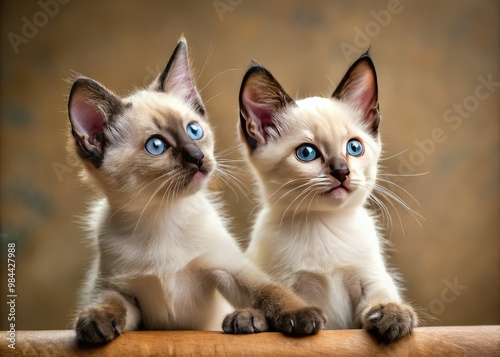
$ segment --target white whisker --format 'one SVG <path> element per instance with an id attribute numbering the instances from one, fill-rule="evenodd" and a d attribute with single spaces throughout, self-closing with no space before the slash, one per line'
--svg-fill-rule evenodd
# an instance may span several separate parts
<path id="1" fill-rule="evenodd" d="M 201 70 L 197 76 L 197 78 L 200 78 L 203 73 L 205 68 L 208 63 L 211 56 L 213 52 L 213 46 L 211 42 L 208 49 L 208 52 L 204 63 Z"/>
<path id="2" fill-rule="evenodd" d="M 148 206 L 153 199 L 156 195 L 169 181 L 169 180 L 174 178 L 175 176 L 175 175 L 163 181 L 153 193 L 150 197 L 148 201 L 141 212 L 141 213 L 138 219 L 133 232 L 132 235 L 134 235 L 136 230 L 143 215 Z"/>
<path id="3" fill-rule="evenodd" d="M 231 69 L 227 69 L 221 72 L 216 75 L 203 86 L 199 91 L 199 93 L 203 93 L 201 92 L 214 80 L 221 75 L 231 71 L 237 71 L 241 69 L 235 68 Z"/>
<path id="4" fill-rule="evenodd" d="M 305 194 L 305 197 L 300 201 L 298 205 L 294 211 L 292 218 L 292 223 L 293 223 L 295 216 L 297 210 L 303 202 L 311 192 L 315 193 L 319 190 L 316 189 L 323 187 L 326 183 L 322 177 L 321 178 L 317 178 L 310 180 L 308 180 L 303 184 L 286 192 L 285 194 L 281 196 L 279 200 L 274 203 L 273 205 L 293 191 L 300 189 L 305 186 L 308 186 L 297 195 L 289 204 L 284 211 L 281 218 L 279 228 L 280 229 L 284 218 L 288 210 L 299 198 Z"/>
<path id="5" fill-rule="evenodd" d="M 237 144 L 233 146 L 220 151 L 215 155 L 218 160 L 219 158 L 235 152 L 236 151 L 240 149 L 242 144 Z"/>
<path id="6" fill-rule="evenodd" d="M 244 179 L 243 172 L 238 172 L 242 169 L 230 164 L 233 160 L 225 159 L 224 163 L 218 162 L 217 168 L 215 171 L 216 176 L 220 178 L 234 193 L 237 199 L 239 199 L 238 195 L 232 186 L 234 186 L 243 194 L 246 199 L 250 200 L 248 193 L 250 190 L 246 185 L 243 179 Z"/>
<path id="7" fill-rule="evenodd" d="M 396 174 L 382 173 L 378 173 L 377 176 L 382 176 L 399 177 L 416 177 L 426 175 L 430 173 L 430 171 L 427 171 L 427 172 L 411 174 Z"/>
<path id="8" fill-rule="evenodd" d="M 267 202 L 277 193 L 283 188 L 287 185 L 291 184 L 295 182 L 303 180 L 304 179 L 295 179 L 287 182 L 286 182 L 278 188 L 272 192 L 269 196 L 264 199 L 263 198 L 259 204 L 258 204 L 250 211 L 249 216 L 258 208 L 263 205 Z M 274 205 L 275 204 L 271 205 L 274 206 Z"/>
<path id="9" fill-rule="evenodd" d="M 389 204 L 393 207 L 397 215 L 399 223 L 403 233 L 403 235 L 405 235 L 405 231 L 403 226 L 401 217 L 399 212 L 393 202 L 389 199 L 388 198 L 384 192 L 382 192 L 375 190 L 378 193 L 383 197 L 384 197 Z"/>
<path id="10" fill-rule="evenodd" d="M 417 199 L 410 193 L 405 189 L 399 185 L 389 180 L 384 179 L 380 178 L 378 178 L 378 180 L 392 185 L 400 189 L 404 192 L 410 197 L 420 206 L 422 206 L 421 205 Z"/>
<path id="11" fill-rule="evenodd" d="M 425 220 L 426 219 L 417 212 L 410 207 L 407 203 L 394 193 L 385 187 L 377 184 L 375 186 L 375 190 L 380 193 L 382 193 L 388 197 L 392 198 L 394 201 L 398 203 L 416 220 L 420 227 L 422 227 L 419 221 L 416 216 L 420 218 Z"/>
<path id="12" fill-rule="evenodd" d="M 221 95 L 227 93 L 225 92 L 221 92 L 219 93 L 214 95 L 206 100 L 204 100 L 204 102 L 205 104 L 209 102 L 213 99 Z"/>
<path id="13" fill-rule="evenodd" d="M 166 196 L 169 191 L 170 193 L 170 189 L 172 185 L 175 181 L 173 180 L 172 179 L 168 186 L 165 190 L 164 195 L 163 193 L 162 199 L 159 206 L 158 207 L 157 212 L 155 216 L 155 221 L 157 217 L 159 212 L 160 212 L 163 202 L 165 198 L 165 194 Z M 167 195 L 167 199 L 165 202 L 165 207 L 168 207 L 168 197 Z"/>
<path id="14" fill-rule="evenodd" d="M 302 192 L 310 191 L 302 198 L 302 199 L 298 204 L 294 211 L 292 218 L 292 223 L 293 223 L 297 210 L 298 210 L 304 201 L 311 193 L 315 194 L 317 193 L 316 188 L 315 186 L 311 186 L 307 188 Z M 309 210 L 310 205 L 309 203 L 308 208 Z M 307 214 L 306 215 L 307 217 Z"/>
<path id="15" fill-rule="evenodd" d="M 389 160 L 403 154 L 409 150 L 406 149 L 396 154 L 392 155 L 388 157 L 380 158 L 379 161 L 382 161 Z"/>

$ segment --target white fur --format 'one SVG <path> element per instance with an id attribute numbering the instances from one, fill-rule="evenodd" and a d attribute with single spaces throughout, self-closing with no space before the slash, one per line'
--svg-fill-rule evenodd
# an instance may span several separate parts
<path id="1" fill-rule="evenodd" d="M 131 303 L 127 303 L 127 322 L 124 330 L 136 330 L 141 318 L 144 329 L 187 329 L 220 330 L 224 316 L 234 309 L 217 291 L 217 281 L 210 276 L 214 270 L 223 275 L 226 283 L 233 291 L 233 300 L 241 304 L 246 301 L 235 286 L 233 276 L 255 270 L 246 261 L 236 244 L 225 228 L 224 224 L 213 205 L 202 191 L 176 201 L 158 218 L 155 213 L 148 212 L 142 216 L 140 226 L 135 228 L 138 217 L 112 210 L 105 198 L 96 203 L 89 218 L 100 253 L 98 257 L 99 270 L 97 274 L 91 274 L 86 296 L 91 301 L 99 284 L 105 284 L 127 296 L 133 296 L 140 311 Z M 267 281 L 263 275 L 258 273 L 253 277 Z"/>

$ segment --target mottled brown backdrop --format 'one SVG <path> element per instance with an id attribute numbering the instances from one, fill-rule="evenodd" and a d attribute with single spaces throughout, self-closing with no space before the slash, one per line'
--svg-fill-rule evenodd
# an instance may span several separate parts
<path id="1" fill-rule="evenodd" d="M 500 4 L 497 0 L 426 1 L 422 0 L 352 1 L 269 1 L 265 0 L 151 1 L 100 1 L 60 0 L 0 1 L 1 51 L 1 170 L 0 328 L 7 328 L 7 251 L 7 243 L 16 242 L 16 329 L 58 329 L 69 327 L 70 316 L 76 305 L 77 292 L 90 256 L 75 220 L 85 210 L 88 192 L 77 183 L 77 172 L 66 159 L 64 132 L 67 126 L 66 103 L 69 86 L 64 80 L 75 71 L 97 79 L 122 95 L 148 83 L 165 64 L 181 34 L 187 37 L 199 87 L 216 130 L 218 152 L 236 145 L 237 97 L 241 78 L 251 58 L 268 67 L 292 96 L 329 95 L 351 62 L 370 46 L 378 72 L 383 121 L 381 131 L 385 145 L 385 173 L 407 175 L 391 178 L 420 202 L 401 190 L 393 190 L 421 216 L 417 222 L 398 202 L 391 206 L 392 226 L 388 235 L 394 249 L 391 260 L 405 278 L 409 301 L 434 318 L 423 323 L 436 325 L 500 324 L 499 195 Z M 243 239 L 248 232 L 249 215 L 254 204 L 239 193 L 239 202 L 229 189 L 222 187 L 234 222 L 234 233 Z"/>

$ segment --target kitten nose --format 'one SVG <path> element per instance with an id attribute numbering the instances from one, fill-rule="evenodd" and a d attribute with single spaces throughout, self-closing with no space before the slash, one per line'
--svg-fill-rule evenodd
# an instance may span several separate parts
<path id="1" fill-rule="evenodd" d="M 189 143 L 185 145 L 183 152 L 183 156 L 184 160 L 190 163 L 195 164 L 199 169 L 203 163 L 204 154 L 201 151 L 195 144 Z"/>
<path id="2" fill-rule="evenodd" d="M 348 166 L 345 160 L 340 158 L 335 158 L 329 167 L 331 171 L 330 174 L 335 178 L 342 183 L 347 179 L 347 177 L 350 173 Z"/>

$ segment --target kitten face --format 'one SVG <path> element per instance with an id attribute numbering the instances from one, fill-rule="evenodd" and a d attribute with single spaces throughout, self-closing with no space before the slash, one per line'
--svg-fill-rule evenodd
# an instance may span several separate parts
<path id="1" fill-rule="evenodd" d="M 205 187 L 216 165 L 213 155 L 214 146 L 213 133 L 207 121 L 194 110 L 172 95 L 147 91 L 141 91 L 126 99 L 126 103 L 131 103 L 130 108 L 126 110 L 113 126 L 112 143 L 108 148 L 101 169 L 107 186 L 126 195 L 132 195 L 140 206 L 145 204 L 144 200 L 152 198 L 151 205 L 194 193 Z"/>
<path id="2" fill-rule="evenodd" d="M 147 206 L 151 208 L 194 193 L 205 187 L 216 165 L 213 154 L 214 144 L 213 133 L 205 117 L 205 111 L 199 95 L 195 87 L 189 68 L 186 42 L 180 41 L 164 71 L 151 85 L 148 89 L 139 91 L 126 98 L 120 98 L 92 79 L 79 77 L 74 83 L 71 91 L 69 103 L 69 113 L 76 150 L 88 173 L 94 181 L 109 198 L 127 210 L 141 210 Z"/>
<path id="3" fill-rule="evenodd" d="M 259 180 L 263 195 L 270 205 L 283 205 L 285 210 L 294 213 L 310 210 L 330 210 L 338 208 L 355 207 L 363 204 L 373 188 L 381 149 L 378 133 L 379 118 L 376 95 L 376 76 L 371 62 L 367 56 L 353 65 L 331 98 L 314 97 L 294 102 L 283 90 L 269 72 L 259 66 L 250 68 L 245 77 L 240 94 L 241 116 L 241 135 L 246 139 L 248 158 Z"/>

